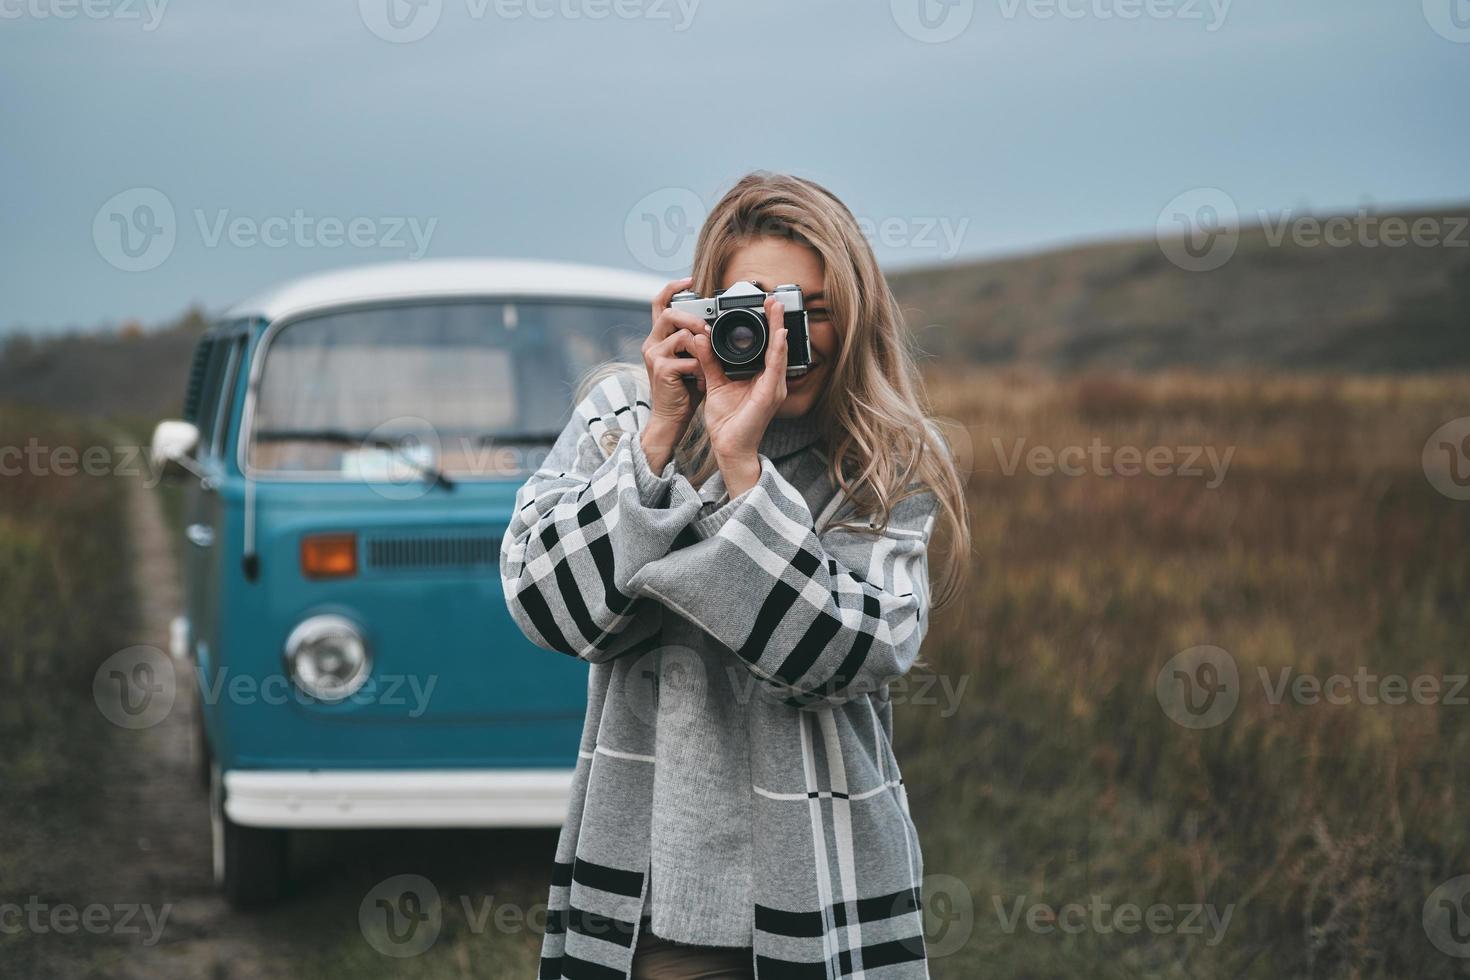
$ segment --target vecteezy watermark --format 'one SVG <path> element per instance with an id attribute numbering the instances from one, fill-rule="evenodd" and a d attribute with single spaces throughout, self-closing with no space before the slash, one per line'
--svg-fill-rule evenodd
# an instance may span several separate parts
<path id="1" fill-rule="evenodd" d="M 1422 466 L 1427 479 L 1438 492 L 1453 500 L 1470 500 L 1470 415 L 1445 423 L 1428 438 L 1422 451 Z"/>
<path id="2" fill-rule="evenodd" d="M 463 919 L 463 928 L 476 937 L 492 932 L 507 935 L 546 935 L 549 908 L 544 901 L 527 906 L 512 902 L 498 902 L 493 895 L 474 896 L 461 894 L 448 901 L 428 877 L 411 873 L 392 876 L 372 886 L 359 904 L 358 920 L 361 933 L 370 946 L 384 956 L 405 959 L 421 955 L 433 947 L 443 932 L 446 910 L 457 907 Z M 927 874 L 920 885 L 924 950 L 931 959 L 945 957 L 964 947 L 974 926 L 974 907 L 970 892 L 963 882 L 947 874 Z M 602 915 L 583 914 L 577 932 L 628 947 L 633 938 L 633 924 Z M 914 914 L 920 911 L 913 894 L 905 891 L 894 897 L 890 915 Z"/>
<path id="3" fill-rule="evenodd" d="M 924 876 L 921 885 L 921 897 L 923 913 L 923 930 L 926 952 L 930 959 L 939 959 L 956 953 L 968 943 L 974 929 L 975 917 L 973 894 L 961 879 L 947 874 L 929 874 Z"/>
<path id="4" fill-rule="evenodd" d="M 442 931 L 446 903 L 432 881 L 419 874 L 401 874 L 382 880 L 366 893 L 359 907 L 359 926 L 366 941 L 381 954 L 395 958 L 409 958 L 427 952 L 436 942 Z M 478 936 L 493 930 L 502 934 L 545 934 L 548 907 L 543 902 L 527 907 L 514 903 L 496 901 L 493 895 L 483 896 L 459 895 L 457 903 L 469 932 Z M 588 916 L 582 921 L 586 934 L 607 936 L 613 940 L 624 925 L 606 917 Z"/>
<path id="5" fill-rule="evenodd" d="M 155 31 L 163 19 L 169 0 L 0 0 L 0 20 L 53 20 L 70 21 L 79 17 L 95 20 L 138 21 L 145 32 Z"/>
<path id="6" fill-rule="evenodd" d="M 1380 216 L 1362 207 L 1353 216 L 1339 215 L 1323 218 L 1309 214 L 1299 215 L 1289 209 L 1274 217 L 1263 211 L 1257 214 L 1267 244 L 1274 249 L 1288 243 L 1301 248 L 1329 247 L 1398 248 L 1411 246 L 1421 248 L 1470 248 L 1470 217 L 1464 216 Z"/>
<path id="7" fill-rule="evenodd" d="M 1202 24 L 1207 32 L 1213 33 L 1223 27 L 1228 16 L 1233 0 L 997 0 L 1003 19 L 1010 21 L 1023 14 L 1031 19 L 1044 20 L 1061 19 L 1073 21 L 1087 20 L 1104 21 L 1164 20 Z"/>
<path id="8" fill-rule="evenodd" d="M 702 715 L 710 693 L 710 680 L 705 668 L 705 658 L 690 648 L 675 644 L 660 646 L 641 655 L 627 675 L 631 682 L 624 685 L 622 691 L 632 715 L 651 728 L 658 725 L 661 704 L 665 715 L 665 724 L 679 724 Z"/>
<path id="9" fill-rule="evenodd" d="M 101 256 L 114 267 L 127 272 L 147 271 L 159 266 L 172 254 L 177 238 L 177 222 L 172 202 L 156 188 L 137 187 L 120 192 L 103 203 L 94 216 L 93 227 L 93 240 Z"/>
<path id="10" fill-rule="evenodd" d="M 118 652 L 105 659 L 93 675 L 93 700 L 102 716 L 119 727 L 136 731 L 155 726 L 170 716 L 178 695 L 179 678 L 172 659 L 160 649 L 141 644 Z M 226 664 L 210 673 L 199 687 L 199 698 L 204 705 L 279 705 L 294 704 L 309 707 L 323 703 L 301 688 L 283 672 L 269 672 L 259 676 L 235 670 Z M 422 717 L 428 710 L 438 682 L 438 675 L 373 674 L 356 690 L 333 704 L 372 705 L 406 709 L 403 716 L 415 719 Z"/>
<path id="11" fill-rule="evenodd" d="M 667 274 L 690 269 L 698 236 L 710 208 L 692 189 L 668 186 L 646 194 L 632 206 L 625 217 L 624 240 L 631 256 L 641 265 L 654 272 Z M 930 259 L 950 260 L 961 251 L 971 223 L 968 217 L 921 215 L 896 215 L 880 216 L 856 215 L 855 219 L 861 234 L 876 248 L 917 252 Z M 745 229 L 746 234 L 759 235 L 765 230 L 760 227 Z M 768 230 L 774 234 L 783 234 L 783 229 L 773 226 Z"/>
<path id="12" fill-rule="evenodd" d="M 1240 230 L 1238 209 L 1230 196 L 1218 188 L 1199 188 L 1182 193 L 1169 202 L 1159 214 L 1156 224 L 1156 240 L 1163 254 L 1174 264 L 1184 270 L 1196 272 L 1212 271 L 1226 265 L 1238 247 Z"/>
<path id="13" fill-rule="evenodd" d="M 699 716 L 712 697 L 746 706 L 758 697 L 781 703 L 792 696 L 792 689 L 782 684 L 769 682 L 739 665 L 724 665 L 722 678 L 708 673 L 705 658 L 690 649 L 679 645 L 664 645 L 642 654 L 628 675 L 633 681 L 622 688 L 632 714 L 651 727 L 657 724 L 661 716 L 666 721 Z M 855 676 L 837 687 L 845 697 L 882 692 L 893 705 L 937 708 L 944 719 L 956 714 L 971 678 L 967 673 L 957 677 L 917 669 L 904 674 Z M 717 683 L 721 686 L 716 694 L 710 686 Z"/>
<path id="14" fill-rule="evenodd" d="M 419 499 L 444 483 L 463 478 L 498 477 L 528 473 L 539 469 L 553 448 L 551 441 L 524 442 L 501 442 L 494 437 L 461 435 L 450 439 L 443 438 L 433 423 L 420 417 L 404 416 L 382 422 L 364 435 L 359 446 L 343 454 L 339 475 L 349 480 L 361 482 L 383 498 L 396 501 Z"/>
<path id="15" fill-rule="evenodd" d="M 438 217 L 422 219 L 416 216 L 318 216 L 296 207 L 290 214 L 259 216 L 234 214 L 229 208 L 194 208 L 191 212 L 199 243 L 206 248 L 278 248 L 371 249 L 403 253 L 410 261 L 426 255 L 438 223 Z M 173 202 L 157 188 L 136 187 L 120 192 L 104 202 L 93 217 L 93 239 L 99 255 L 116 268 L 128 272 L 148 271 L 161 265 L 173 254 L 179 234 L 179 224 Z"/>
<path id="16" fill-rule="evenodd" d="M 434 945 L 443 927 L 443 908 L 438 890 L 430 880 L 420 875 L 405 874 L 388 878 L 374 886 L 364 897 L 360 904 L 358 919 L 361 932 L 369 944 L 381 954 L 396 958 L 407 958 L 421 954 Z"/>
<path id="17" fill-rule="evenodd" d="M 0 445 L 0 478 L 13 478 L 25 475 L 34 477 L 111 476 L 142 478 L 146 487 L 151 489 L 157 486 L 162 477 L 163 468 L 154 466 L 147 448 L 133 445 L 98 445 L 84 446 L 43 444 L 37 437 L 31 436 L 25 445 Z"/>
<path id="18" fill-rule="evenodd" d="M 897 26 L 909 37 L 925 43 L 942 43 L 953 40 L 963 34 L 973 19 L 975 11 L 975 0 L 890 0 L 890 12 Z"/>
<path id="19" fill-rule="evenodd" d="M 1270 667 L 1262 665 L 1255 672 L 1263 702 L 1276 707 L 1288 702 L 1302 706 L 1331 705 L 1397 706 L 1404 705 L 1470 707 L 1470 673 L 1421 674 L 1379 673 L 1361 665 L 1350 671 L 1322 675 L 1288 666 Z M 1180 726 L 1195 729 L 1214 728 L 1229 719 L 1245 693 L 1235 658 L 1220 646 L 1196 646 L 1178 653 L 1161 668 L 1155 679 L 1156 696 L 1166 715 Z"/>
<path id="20" fill-rule="evenodd" d="M 1145 474 L 1160 477 L 1204 478 L 1206 489 L 1216 489 L 1222 484 L 1228 472 L 1236 447 L 1226 447 L 1222 453 L 1214 446 L 1154 446 L 1145 448 L 1127 445 L 1116 447 L 1104 445 L 1099 437 L 1094 437 L 1088 446 L 1072 445 L 1057 448 L 1043 445 L 1027 446 L 1026 437 L 1013 439 L 1008 449 L 1001 437 L 992 437 L 992 447 L 1001 472 L 1006 476 L 1014 476 L 1023 465 L 1028 473 L 1037 476 L 1061 475 L 1071 477 L 1089 475 L 1105 477 L 1132 477 Z"/>
<path id="21" fill-rule="evenodd" d="M 166 718 L 172 710 L 177 694 L 177 682 L 172 661 L 163 651 L 151 646 L 139 645 L 122 650 L 109 656 L 95 671 L 93 681 L 93 699 L 104 718 L 121 728 L 136 730 L 152 727 Z"/>
<path id="22" fill-rule="evenodd" d="M 1434 889 L 1425 901 L 1422 912 L 1423 927 L 1432 944 L 1446 955 L 1459 958 L 1470 958 L 1470 875 L 1462 875 L 1447 880 Z"/>
<path id="23" fill-rule="evenodd" d="M 200 688 L 201 702 L 211 705 L 226 703 L 237 705 L 267 704 L 276 706 L 292 703 L 310 707 L 320 702 L 291 681 L 284 673 L 271 673 L 262 677 L 231 671 L 229 667 L 221 667 Z M 333 704 L 375 705 L 408 709 L 403 716 L 414 719 L 422 717 L 427 711 L 439 679 L 437 674 L 426 675 L 374 674 L 365 681 L 362 687 Z"/>
<path id="24" fill-rule="evenodd" d="M 871 244 L 893 250 L 915 251 L 928 254 L 932 258 L 946 261 L 953 258 L 960 252 L 970 224 L 968 217 L 955 220 L 948 217 L 927 216 L 919 217 L 902 217 L 892 216 L 880 219 L 856 216 L 860 231 Z"/>
<path id="25" fill-rule="evenodd" d="M 1470 0 L 1422 0 L 1424 16 L 1432 29 L 1442 37 L 1455 43 L 1470 44 Z"/>
<path id="26" fill-rule="evenodd" d="M 687 31 L 692 24 L 701 0 L 463 0 L 464 14 L 474 22 L 491 17 L 504 21 L 532 20 L 601 21 L 611 18 L 632 21 L 668 22 L 676 33 Z M 370 32 L 385 41 L 402 44 L 422 40 L 436 29 L 444 12 L 444 0 L 358 0 L 359 16 Z"/>
<path id="27" fill-rule="evenodd" d="M 653 272 L 672 273 L 692 267 L 695 242 L 708 210 L 700 196 L 688 188 L 672 187 L 658 189 L 645 195 L 631 207 L 625 219 L 624 239 L 631 255 L 640 264 Z"/>
<path id="28" fill-rule="evenodd" d="M 1193 729 L 1208 729 L 1223 723 L 1234 711 L 1240 698 L 1241 688 L 1238 668 L 1232 655 L 1221 647 L 1202 645 L 1186 649 L 1171 657 L 1158 672 L 1155 679 L 1155 694 L 1167 717 L 1182 727 Z"/>
<path id="29" fill-rule="evenodd" d="M 1276 215 L 1261 209 L 1253 217 L 1267 247 L 1326 248 L 1470 248 L 1470 216 L 1454 215 L 1380 215 L 1363 206 L 1351 215 L 1341 214 L 1324 217 L 1288 209 Z M 1226 265 L 1237 251 L 1244 222 L 1234 200 L 1220 188 L 1197 188 L 1176 196 L 1161 211 L 1156 224 L 1156 242 L 1168 260 L 1183 270 L 1197 272 L 1213 271 Z"/>
<path id="30" fill-rule="evenodd" d="M 1213 947 L 1221 942 L 1233 916 L 1234 903 L 1221 907 L 1209 903 L 1151 904 L 1145 906 L 1127 902 L 1112 904 L 1094 894 L 1085 901 L 1057 904 L 1029 902 L 1025 895 L 1008 899 L 994 894 L 992 903 L 1003 933 L 1013 934 L 1019 929 L 1042 935 L 1057 933 L 1076 935 L 1087 933 L 1098 935 L 1150 933 L 1157 935 L 1202 936 L 1206 946 Z"/>
<path id="31" fill-rule="evenodd" d="M 1333 704 L 1338 706 L 1352 704 L 1397 706 L 1411 703 L 1422 705 L 1468 706 L 1470 701 L 1465 692 L 1470 682 L 1470 674 L 1420 675 L 1409 676 L 1395 673 L 1377 674 L 1359 665 L 1351 675 L 1339 672 L 1324 676 L 1306 672 L 1297 672 L 1289 665 L 1273 670 L 1261 665 L 1257 670 L 1267 702 L 1278 706 L 1288 699 L 1299 705 Z"/>
<path id="32" fill-rule="evenodd" d="M 94 935 L 141 936 L 140 945 L 150 947 L 156 945 L 161 938 L 173 909 L 172 902 L 156 907 L 145 903 L 88 903 L 80 906 L 70 903 L 49 901 L 32 894 L 25 902 L 0 902 L 0 935 L 43 934 L 70 935 L 79 931 Z"/>

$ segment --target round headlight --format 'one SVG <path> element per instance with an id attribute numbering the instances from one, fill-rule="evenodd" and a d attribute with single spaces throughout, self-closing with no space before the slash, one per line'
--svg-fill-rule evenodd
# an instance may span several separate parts
<path id="1" fill-rule="evenodd" d="M 286 642 L 285 655 L 287 666 L 294 681 L 303 691 L 315 698 L 329 702 L 341 701 L 359 690 L 367 680 L 371 665 L 366 642 L 358 628 L 343 616 L 321 615 L 306 619 L 293 630 Z"/>

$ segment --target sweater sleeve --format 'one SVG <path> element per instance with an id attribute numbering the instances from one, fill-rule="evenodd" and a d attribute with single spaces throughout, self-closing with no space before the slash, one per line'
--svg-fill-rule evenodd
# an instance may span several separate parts
<path id="1" fill-rule="evenodd" d="M 922 490 L 897 503 L 885 531 L 833 528 L 818 532 L 803 496 L 762 456 L 760 478 L 753 487 L 698 519 L 692 527 L 698 541 L 648 562 L 629 583 L 635 593 L 655 598 L 711 634 L 788 703 L 798 707 L 819 701 L 837 703 L 877 691 L 909 670 L 916 658 L 927 624 L 929 589 L 926 555 L 938 502 L 932 492 Z"/>
<path id="2" fill-rule="evenodd" d="M 637 597 L 629 583 L 636 569 L 667 554 L 676 537 L 697 517 L 703 501 L 671 461 L 660 475 L 652 472 L 636 434 L 650 412 L 631 377 L 619 374 L 602 381 L 578 406 L 543 464 L 518 491 L 513 516 L 502 542 L 499 566 L 507 608 L 526 636 L 536 645 L 598 663 L 649 646 L 657 637 L 662 611 L 654 601 Z"/>

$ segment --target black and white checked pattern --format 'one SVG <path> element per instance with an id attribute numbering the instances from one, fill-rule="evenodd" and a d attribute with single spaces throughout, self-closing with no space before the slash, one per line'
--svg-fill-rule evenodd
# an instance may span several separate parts
<path id="1" fill-rule="evenodd" d="M 690 729 L 708 752 L 748 752 L 750 785 L 729 812 L 710 813 L 710 821 L 745 822 L 757 850 L 736 858 L 711 847 L 703 856 L 709 882 L 741 874 L 750 881 L 749 905 L 726 914 L 707 902 L 700 914 L 720 917 L 724 936 L 744 920 L 759 978 L 926 978 L 921 912 L 922 858 L 892 746 L 887 684 L 912 666 L 925 630 L 929 593 L 925 550 L 934 524 L 934 495 L 922 492 L 900 502 L 882 534 L 829 527 L 840 508 L 820 451 L 798 421 L 774 425 L 763 445 L 758 485 L 732 501 L 716 477 L 698 491 L 671 465 L 658 475 L 650 470 L 635 437 L 650 412 L 635 380 L 614 375 L 582 401 L 544 466 L 522 487 L 502 549 L 502 580 L 509 610 L 534 643 L 590 661 L 589 703 L 567 822 L 558 845 L 540 975 L 544 978 L 628 977 L 649 887 L 649 866 L 666 842 L 650 839 L 654 807 L 698 805 L 676 797 L 685 781 L 660 776 L 656 726 L 631 708 L 642 653 L 676 647 L 698 650 L 716 669 L 747 670 L 762 682 L 727 719 L 732 731 Z M 654 905 L 661 936 L 696 942 L 702 923 Z"/>
<path id="2" fill-rule="evenodd" d="M 648 405 L 621 375 L 607 379 L 580 403 L 542 466 L 517 494 L 515 513 L 503 540 L 501 558 L 502 583 L 510 611 L 527 636 L 538 645 L 599 663 L 648 644 L 657 633 L 661 613 L 655 602 L 637 599 L 627 585 L 631 576 L 642 564 L 667 554 L 677 536 L 699 511 L 703 503 L 688 482 L 674 479 L 672 462 L 661 476 L 652 473 L 634 434 L 650 413 Z M 600 447 L 608 432 L 624 432 L 610 456 Z"/>

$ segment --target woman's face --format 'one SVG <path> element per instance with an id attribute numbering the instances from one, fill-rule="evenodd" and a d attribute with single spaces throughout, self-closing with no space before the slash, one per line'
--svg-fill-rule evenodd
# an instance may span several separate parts
<path id="1" fill-rule="evenodd" d="M 828 311 L 828 305 L 824 295 L 824 264 L 819 254 L 811 247 L 778 237 L 762 236 L 751 240 L 739 247 L 728 263 L 722 289 L 741 281 L 752 282 L 768 293 L 781 284 L 795 284 L 800 287 L 808 314 L 808 329 L 812 350 L 812 366 L 803 376 L 787 379 L 787 395 L 776 413 L 779 417 L 794 417 L 806 414 L 818 399 L 835 363 L 838 339 Z"/>

